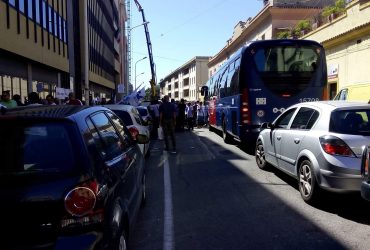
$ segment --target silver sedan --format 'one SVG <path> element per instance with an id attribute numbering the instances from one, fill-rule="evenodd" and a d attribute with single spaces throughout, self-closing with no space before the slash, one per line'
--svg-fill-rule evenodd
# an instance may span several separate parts
<path id="1" fill-rule="evenodd" d="M 292 176 L 298 180 L 301 197 L 308 203 L 313 203 L 318 199 L 321 188 L 333 191 L 359 191 L 361 186 L 361 176 L 360 171 L 362 150 L 364 146 L 370 144 L 370 104 L 336 101 L 325 101 L 321 102 L 299 103 L 288 108 L 272 123 L 264 123 L 256 144 L 255 156 L 258 167 L 262 169 L 273 166 Z"/>

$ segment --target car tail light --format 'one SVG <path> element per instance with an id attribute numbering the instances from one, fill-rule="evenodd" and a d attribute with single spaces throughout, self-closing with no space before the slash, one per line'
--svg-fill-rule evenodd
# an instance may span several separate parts
<path id="1" fill-rule="evenodd" d="M 365 146 L 363 150 L 361 165 L 361 173 L 363 177 L 368 178 L 369 178 L 369 173 L 370 155 L 370 146 Z"/>
<path id="2" fill-rule="evenodd" d="M 355 155 L 351 149 L 344 141 L 337 137 L 333 136 L 323 136 L 319 138 L 321 146 L 326 153 L 331 155 L 335 155 L 346 156 L 355 157 Z"/>
<path id="3" fill-rule="evenodd" d="M 129 130 L 134 140 L 136 140 L 138 133 L 139 135 L 139 130 L 135 127 L 130 127 Z"/>
<path id="4" fill-rule="evenodd" d="M 250 121 L 250 112 L 248 102 L 248 95 L 247 88 L 245 88 L 242 92 L 241 99 L 242 103 L 241 108 L 241 120 L 243 124 L 248 124 Z"/>
<path id="5" fill-rule="evenodd" d="M 72 190 L 68 192 L 64 200 L 65 202 L 65 207 L 68 213 L 74 216 L 83 216 L 87 214 L 93 210 L 97 200 L 96 195 L 98 191 L 98 185 L 96 181 L 89 181 L 72 189 Z"/>
<path id="6" fill-rule="evenodd" d="M 99 184 L 94 180 L 92 180 L 79 185 L 70 190 L 67 194 L 64 199 L 64 205 L 67 215 L 63 217 L 60 224 L 62 228 L 66 228 L 66 227 L 86 225 L 101 222 L 104 220 L 103 209 L 101 208 L 100 201 L 102 198 L 103 194 L 106 190 L 105 186 L 99 188 Z"/>

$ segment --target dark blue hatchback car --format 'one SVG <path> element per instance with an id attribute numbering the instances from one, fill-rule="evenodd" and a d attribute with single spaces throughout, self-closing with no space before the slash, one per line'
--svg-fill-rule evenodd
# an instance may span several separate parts
<path id="1" fill-rule="evenodd" d="M 0 115 L 0 218 L 2 229 L 0 239 L 1 249 L 126 249 L 127 239 L 140 206 L 145 201 L 145 185 L 144 158 L 137 143 L 146 143 L 150 139 L 144 135 L 140 135 L 134 140 L 122 121 L 111 111 L 102 107 L 70 106 L 39 106 L 11 109 Z"/>

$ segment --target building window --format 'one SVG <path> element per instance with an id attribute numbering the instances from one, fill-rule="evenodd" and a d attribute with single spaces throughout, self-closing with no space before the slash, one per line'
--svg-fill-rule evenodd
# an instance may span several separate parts
<path id="1" fill-rule="evenodd" d="M 46 29 L 47 29 L 47 21 L 46 14 L 47 16 L 46 6 L 46 2 L 44 1 L 42 1 L 42 8 L 43 18 L 42 16 L 43 22 L 43 28 Z"/>
<path id="2" fill-rule="evenodd" d="M 27 0 L 28 2 L 28 6 L 27 15 L 29 19 L 33 19 L 33 10 L 32 12 L 33 8 L 33 0 Z"/>
<path id="3" fill-rule="evenodd" d="M 19 0 L 19 11 L 23 13 L 25 12 L 25 5 L 24 0 Z"/>
<path id="4" fill-rule="evenodd" d="M 35 4 L 36 14 L 36 18 L 35 18 L 37 23 L 40 24 L 41 21 L 40 16 L 40 9 L 39 0 L 36 0 Z"/>

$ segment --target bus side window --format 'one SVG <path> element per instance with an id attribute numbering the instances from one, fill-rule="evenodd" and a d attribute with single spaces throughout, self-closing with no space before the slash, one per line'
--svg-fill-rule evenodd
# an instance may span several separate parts
<path id="1" fill-rule="evenodd" d="M 227 82 L 228 70 L 228 66 L 224 71 L 222 75 L 222 77 L 220 81 L 219 80 L 220 88 L 220 96 L 221 98 L 226 96 L 228 95 L 227 90 Z"/>

